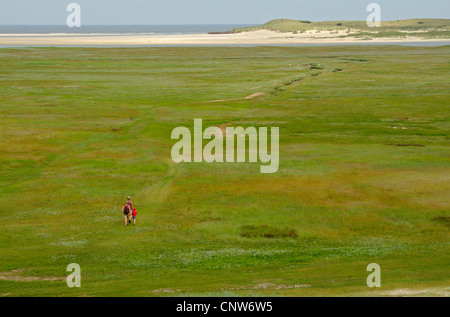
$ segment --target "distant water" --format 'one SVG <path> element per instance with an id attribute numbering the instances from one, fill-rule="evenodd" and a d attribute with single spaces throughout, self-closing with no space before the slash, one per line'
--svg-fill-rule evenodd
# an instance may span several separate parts
<path id="1" fill-rule="evenodd" d="M 160 34 L 164 35 L 171 34 L 202 34 L 212 32 L 224 32 L 232 30 L 234 28 L 252 26 L 254 26 L 241 24 L 237 25 L 233 24 L 219 24 L 215 25 L 90 25 L 82 26 L 79 28 L 70 28 L 66 26 L 48 25 L 0 25 L 0 34 L 61 34 L 59 33 L 68 34 Z"/>

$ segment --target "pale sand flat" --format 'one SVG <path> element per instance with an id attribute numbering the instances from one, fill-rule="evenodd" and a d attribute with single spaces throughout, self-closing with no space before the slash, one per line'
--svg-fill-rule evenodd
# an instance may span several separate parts
<path id="1" fill-rule="evenodd" d="M 153 34 L 149 35 L 132 35 L 110 34 L 106 35 L 96 34 L 83 35 L 77 34 L 0 34 L 0 45 L 37 46 L 79 45 L 94 46 L 135 45 L 139 46 L 152 45 L 241 45 L 247 44 L 252 45 L 258 44 L 263 45 L 292 44 L 335 44 L 399 42 L 448 42 L 450 39 L 425 39 L 415 36 L 408 36 L 404 38 L 380 38 L 365 40 L 352 37 L 341 38 L 342 35 L 347 35 L 347 32 L 327 31 L 317 32 L 313 31 L 297 34 L 276 32 L 265 30 L 261 30 L 253 32 L 247 32 L 231 34 L 203 34 L 157 35 Z"/>

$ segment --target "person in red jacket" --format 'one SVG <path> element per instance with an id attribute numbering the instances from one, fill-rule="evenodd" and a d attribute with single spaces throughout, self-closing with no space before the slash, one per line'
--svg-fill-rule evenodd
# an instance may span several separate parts
<path id="1" fill-rule="evenodd" d="M 137 214 L 136 208 L 133 208 L 132 214 L 133 222 L 133 226 L 137 225 L 136 224 L 136 220 Z"/>

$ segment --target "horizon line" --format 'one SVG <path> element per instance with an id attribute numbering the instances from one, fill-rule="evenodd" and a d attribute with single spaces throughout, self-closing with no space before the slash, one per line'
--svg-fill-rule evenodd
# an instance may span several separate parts
<path id="1" fill-rule="evenodd" d="M 81 27 L 86 26 L 163 26 L 175 26 L 173 25 L 182 26 L 186 26 L 221 25 L 262 25 L 268 22 L 275 20 L 288 20 L 299 21 L 322 22 L 340 22 L 344 21 L 355 22 L 363 22 L 366 20 L 358 20 L 360 19 L 352 20 L 322 20 L 318 21 L 301 19 L 275 18 L 264 22 L 246 23 L 172 23 L 150 24 L 146 24 L 142 23 L 136 24 L 127 24 L 123 23 L 117 24 L 82 24 Z M 61 24 L 0 24 L 0 26 L 67 26 L 63 23 Z M 446 20 L 450 20 L 450 18 L 438 18 L 417 17 L 413 18 L 402 18 L 398 19 L 382 20 L 381 22 L 399 21 L 406 20 L 427 19 Z"/>

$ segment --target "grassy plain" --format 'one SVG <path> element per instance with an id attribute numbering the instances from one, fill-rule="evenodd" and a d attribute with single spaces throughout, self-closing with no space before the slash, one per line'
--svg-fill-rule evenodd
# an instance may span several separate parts
<path id="1" fill-rule="evenodd" d="M 32 48 L 0 49 L 0 222 L 0 296 L 114 296 L 247 295 L 304 296 L 449 295 L 450 150 L 449 146 L 450 84 L 450 47 L 335 46 L 331 47 L 165 48 Z M 280 126 L 280 168 L 277 174 L 259 174 L 259 163 L 219 164 L 195 163 L 175 165 L 170 158 L 172 128 L 179 126 L 192 127 L 194 118 L 202 118 L 205 126 Z M 120 208 L 129 194 L 138 209 L 138 226 L 124 228 Z M 65 282 L 66 266 L 74 261 L 82 266 L 82 288 L 68 288 Z M 382 289 L 366 287 L 367 265 L 374 262 L 382 266 Z M 244 97 L 260 92 L 265 93 L 249 100 Z"/>

